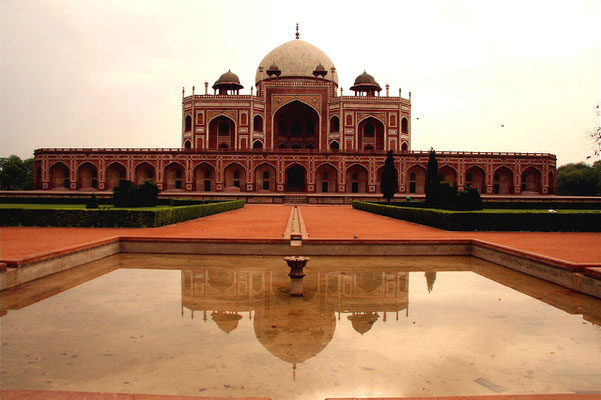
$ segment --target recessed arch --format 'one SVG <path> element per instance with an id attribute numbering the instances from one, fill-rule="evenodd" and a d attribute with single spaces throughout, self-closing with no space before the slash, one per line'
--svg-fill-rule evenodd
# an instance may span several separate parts
<path id="1" fill-rule="evenodd" d="M 347 168 L 345 172 L 346 176 L 346 193 L 363 193 L 367 192 L 368 176 L 368 170 L 363 165 L 359 164 L 353 164 Z"/>
<path id="2" fill-rule="evenodd" d="M 191 149 L 192 145 L 191 141 L 189 140 L 185 140 L 184 143 L 184 149 Z"/>
<path id="3" fill-rule="evenodd" d="M 320 129 L 320 114 L 314 107 L 300 100 L 294 100 L 278 108 L 273 115 L 272 133 L 273 137 L 273 143 L 278 143 L 278 146 L 285 144 L 287 148 L 296 148 L 295 144 L 301 148 L 306 148 L 310 143 L 314 148 L 317 147 Z"/>
<path id="4" fill-rule="evenodd" d="M 174 161 L 169 164 L 164 168 L 163 179 L 163 187 L 165 190 L 184 189 L 185 179 L 185 167 L 178 162 Z"/>
<path id="5" fill-rule="evenodd" d="M 263 117 L 260 115 L 255 115 L 253 119 L 253 131 L 258 132 L 263 132 Z"/>
<path id="6" fill-rule="evenodd" d="M 523 194 L 524 192 L 537 193 L 541 193 L 542 189 L 542 185 L 541 184 L 542 180 L 542 176 L 541 171 L 537 168 L 533 166 L 528 166 L 522 170 L 521 177 L 521 186 L 520 190 Z"/>
<path id="7" fill-rule="evenodd" d="M 402 142 L 401 148 L 401 152 L 404 153 L 408 152 L 408 143 L 406 142 Z"/>
<path id="8" fill-rule="evenodd" d="M 322 163 L 317 167 L 315 171 L 316 191 L 319 193 L 334 193 L 338 192 L 338 171 L 336 167 L 330 163 Z"/>
<path id="9" fill-rule="evenodd" d="M 138 185 L 144 184 L 145 181 L 156 181 L 156 172 L 154 166 L 147 162 L 138 163 L 134 169 L 134 183 Z"/>
<path id="10" fill-rule="evenodd" d="M 421 165 L 415 164 L 407 169 L 406 176 L 406 180 L 408 183 L 408 192 L 410 193 L 421 194 L 425 193 L 425 184 L 427 173 L 427 169 Z"/>
<path id="11" fill-rule="evenodd" d="M 514 175 L 512 170 L 506 166 L 500 166 L 493 171 L 493 193 L 503 195 L 510 194 L 514 193 Z"/>
<path id="12" fill-rule="evenodd" d="M 206 162 L 201 162 L 194 167 L 194 179 L 193 183 L 195 191 L 200 191 L 209 192 L 215 190 L 215 168 L 210 164 Z"/>
<path id="13" fill-rule="evenodd" d="M 477 189 L 481 194 L 486 192 L 486 175 L 485 171 L 481 166 L 474 165 L 466 169 L 465 174 L 465 187 L 470 188 Z"/>
<path id="14" fill-rule="evenodd" d="M 332 140 L 329 145 L 330 150 L 338 151 L 340 148 L 340 143 L 336 140 Z"/>
<path id="15" fill-rule="evenodd" d="M 266 161 L 255 168 L 255 182 L 256 186 L 255 190 L 258 192 L 274 192 L 276 189 L 276 167 Z"/>
<path id="16" fill-rule="evenodd" d="M 83 189 L 98 189 L 98 168 L 92 162 L 86 161 L 79 165 L 77 169 L 77 187 Z"/>
<path id="17" fill-rule="evenodd" d="M 184 131 L 186 132 L 190 132 L 192 129 L 192 116 L 188 114 L 185 116 Z"/>
<path id="18" fill-rule="evenodd" d="M 384 150 L 384 124 L 378 119 L 371 116 L 361 120 L 358 125 L 358 142 L 360 150 Z"/>
<path id="19" fill-rule="evenodd" d="M 220 114 L 211 118 L 208 125 L 209 129 L 209 149 L 230 149 L 234 147 L 234 135 L 236 127 L 235 121 L 230 117 L 224 114 Z"/>
<path id="20" fill-rule="evenodd" d="M 286 182 L 285 181 L 286 192 L 306 192 L 306 180 L 307 172 L 305 168 L 301 165 L 297 163 L 294 163 L 287 166 L 285 170 Z"/>
<path id="21" fill-rule="evenodd" d="M 246 191 L 246 169 L 240 164 L 236 162 L 232 162 L 225 167 L 224 169 L 225 191 Z"/>
<path id="22" fill-rule="evenodd" d="M 340 131 L 340 121 L 338 116 L 332 116 L 330 119 L 330 132 L 332 133 L 336 133 Z"/>
<path id="23" fill-rule="evenodd" d="M 406 117 L 402 117 L 401 122 L 401 133 L 404 134 L 408 134 L 408 120 Z"/>
<path id="24" fill-rule="evenodd" d="M 118 161 L 115 161 L 108 165 L 105 170 L 105 190 L 111 190 L 115 187 L 119 186 L 120 180 L 126 180 L 127 170 L 124 164 Z"/>
<path id="25" fill-rule="evenodd" d="M 457 186 L 457 170 L 453 167 L 447 164 L 445 164 L 439 168 L 439 174 L 440 182 L 447 182 L 452 186 L 456 188 Z"/>
<path id="26" fill-rule="evenodd" d="M 69 167 L 63 161 L 59 161 L 52 164 L 49 169 L 50 179 L 50 189 L 70 189 L 70 178 L 69 180 L 70 171 Z"/>
<path id="27" fill-rule="evenodd" d="M 260 140 L 255 140 L 253 143 L 253 149 L 263 149 L 263 142 Z"/>

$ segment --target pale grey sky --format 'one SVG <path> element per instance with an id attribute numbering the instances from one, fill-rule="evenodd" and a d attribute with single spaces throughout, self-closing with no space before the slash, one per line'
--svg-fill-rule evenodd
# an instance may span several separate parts
<path id="1" fill-rule="evenodd" d="M 583 1 L 326 1 L 317 3 L 292 1 L 214 1 L 0 0 L 0 156 L 15 154 L 28 158 L 37 147 L 179 147 L 181 131 L 181 90 L 184 85 L 189 93 L 193 84 L 202 93 L 205 81 L 212 85 L 220 74 L 230 69 L 240 77 L 244 93 L 249 93 L 259 61 L 272 49 L 294 37 L 295 23 L 299 21 L 301 38 L 325 51 L 337 67 L 341 86 L 348 95 L 355 77 L 366 70 L 383 86 L 388 83 L 394 96 L 401 86 L 404 98 L 412 90 L 413 109 L 412 142 L 413 150 L 441 150 L 547 152 L 558 155 L 558 165 L 585 160 L 592 152 L 592 144 L 586 135 L 600 122 L 594 111 L 600 100 L 601 52 L 601 1 Z"/>

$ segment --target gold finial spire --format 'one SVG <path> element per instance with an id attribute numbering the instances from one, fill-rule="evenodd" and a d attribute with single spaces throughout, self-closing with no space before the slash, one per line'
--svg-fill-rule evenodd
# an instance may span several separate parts
<path id="1" fill-rule="evenodd" d="M 299 25 L 300 24 L 296 23 L 296 39 L 299 39 Z"/>

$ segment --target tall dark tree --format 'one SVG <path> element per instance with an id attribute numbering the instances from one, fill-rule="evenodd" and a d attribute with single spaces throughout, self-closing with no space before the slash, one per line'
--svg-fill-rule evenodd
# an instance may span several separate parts
<path id="1" fill-rule="evenodd" d="M 432 147 L 429 153 L 429 160 L 427 166 L 427 173 L 425 185 L 426 205 L 431 206 L 438 206 L 439 202 L 439 191 L 440 181 L 439 177 L 438 164 L 435 152 Z"/>
<path id="2" fill-rule="evenodd" d="M 32 158 L 23 160 L 14 154 L 6 158 L 0 158 L 0 190 L 29 190 L 33 189 L 33 181 L 34 159 Z"/>
<path id="3" fill-rule="evenodd" d="M 573 163 L 564 165 L 558 168 L 557 173 L 557 193 L 561 195 L 587 195 L 592 196 L 601 194 L 601 161 L 597 161 L 591 166 L 582 162 L 577 164 Z"/>
<path id="4" fill-rule="evenodd" d="M 394 164 L 393 151 L 388 151 L 381 177 L 381 192 L 388 202 L 393 198 L 395 193 L 398 189 L 398 172 Z"/>

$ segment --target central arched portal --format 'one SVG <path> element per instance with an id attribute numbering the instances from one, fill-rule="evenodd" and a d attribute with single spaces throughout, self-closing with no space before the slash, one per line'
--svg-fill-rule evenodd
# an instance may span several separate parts
<path id="1" fill-rule="evenodd" d="M 306 174 L 305 169 L 298 165 L 294 165 L 286 170 L 286 192 L 305 192 L 306 190 L 305 181 L 306 183 Z"/>
<path id="2" fill-rule="evenodd" d="M 319 116 L 316 110 L 309 106 L 299 101 L 293 101 L 280 108 L 274 115 L 274 148 L 293 148 L 312 149 L 318 147 L 319 127 Z"/>

